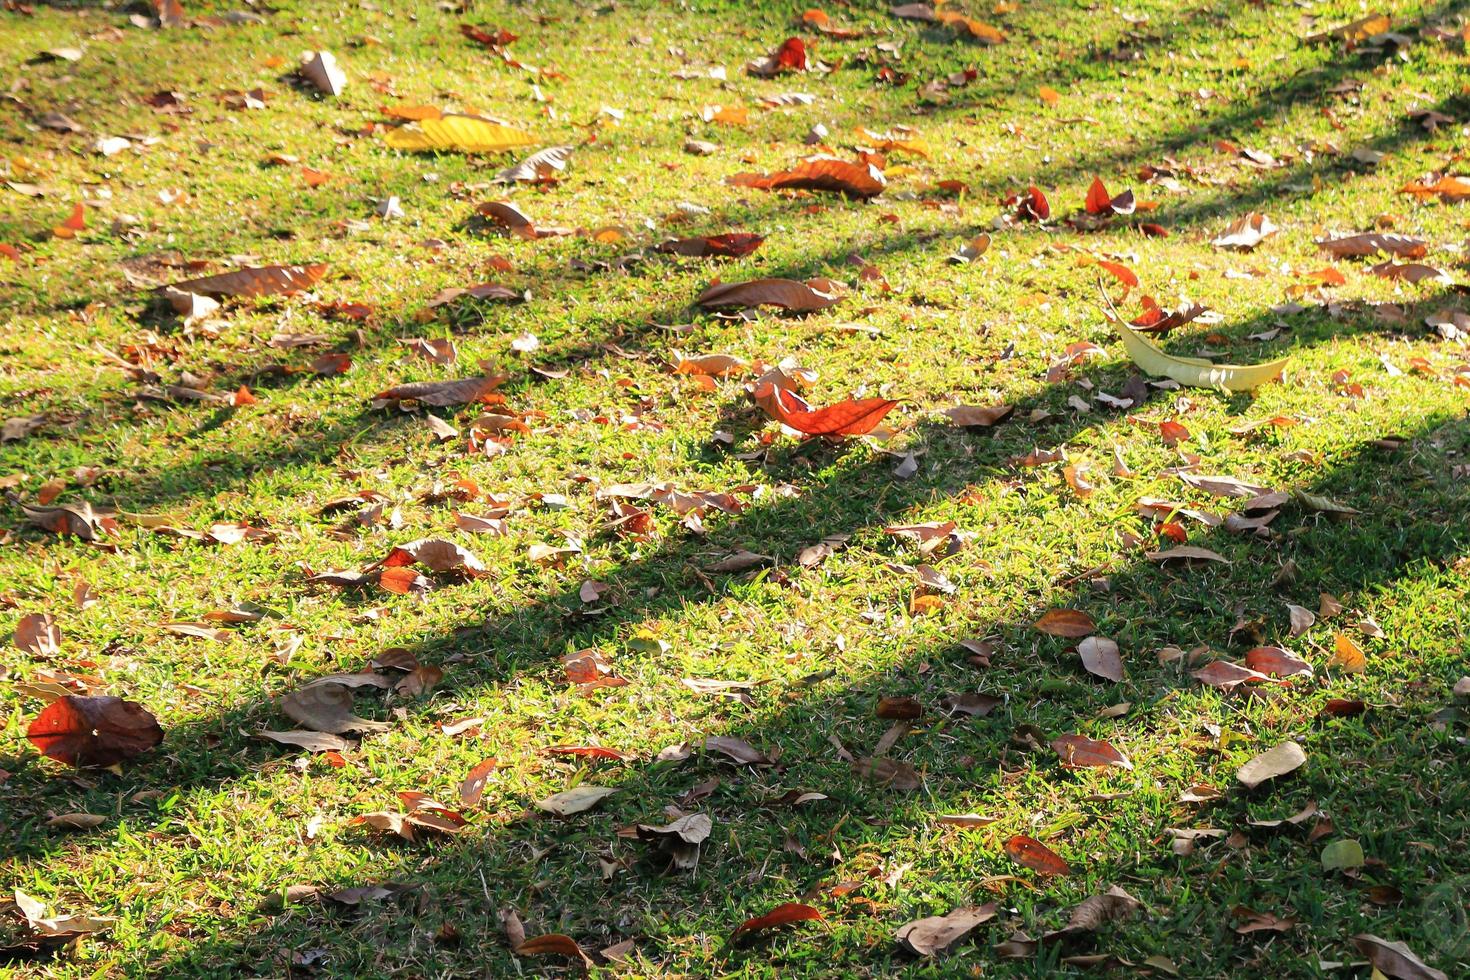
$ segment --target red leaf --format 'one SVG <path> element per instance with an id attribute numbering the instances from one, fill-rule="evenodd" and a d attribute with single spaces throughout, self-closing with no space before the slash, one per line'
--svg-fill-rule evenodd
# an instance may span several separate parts
<path id="1" fill-rule="evenodd" d="M 799 37 L 791 37 L 784 41 L 774 56 L 775 64 L 782 69 L 805 72 L 808 67 L 807 51 L 804 43 Z"/>
<path id="2" fill-rule="evenodd" d="M 1085 209 L 1090 215 L 1112 214 L 1111 198 L 1100 178 L 1095 177 L 1088 191 L 1085 204 Z"/>
<path id="3" fill-rule="evenodd" d="M 1105 260 L 1098 260 L 1096 264 L 1111 274 L 1129 288 L 1135 288 L 1139 286 L 1140 282 L 1136 274 L 1121 264 Z"/>
<path id="4" fill-rule="evenodd" d="M 756 400 L 767 413 L 789 427 L 812 436 L 850 436 L 868 433 L 899 403 L 893 400 L 878 398 L 842 401 L 813 411 L 797 396 L 784 389 L 766 383 L 756 394 Z M 787 401 L 797 403 L 797 407 L 790 407 Z"/>
<path id="5" fill-rule="evenodd" d="M 153 715 L 139 704 L 116 697 L 65 696 L 51 703 L 28 727 L 27 737 L 43 754 L 76 767 L 107 767 L 139 754 L 159 744 L 164 734 Z"/>
<path id="6" fill-rule="evenodd" d="M 1044 875 L 1069 875 L 1073 873 L 1071 866 L 1057 854 L 1036 839 L 1023 835 L 1017 835 L 1008 839 L 1004 845 L 1006 853 L 1013 861 Z"/>
<path id="7" fill-rule="evenodd" d="M 1049 203 L 1043 192 L 1033 185 L 1028 188 L 1025 194 L 1020 196 L 1017 217 L 1022 220 L 1046 221 L 1050 218 L 1051 212 Z"/>
<path id="8" fill-rule="evenodd" d="M 801 921 L 819 920 L 823 918 L 819 910 L 803 903 L 784 903 L 776 907 L 766 914 L 743 922 L 732 934 L 732 939 L 746 933 L 764 930 Z"/>

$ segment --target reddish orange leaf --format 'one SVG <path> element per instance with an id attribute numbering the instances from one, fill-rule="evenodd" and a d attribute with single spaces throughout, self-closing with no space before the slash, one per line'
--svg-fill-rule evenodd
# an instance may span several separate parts
<path id="1" fill-rule="evenodd" d="M 1073 870 L 1069 864 L 1053 851 L 1035 839 L 1024 835 L 1017 835 L 1008 839 L 1004 846 L 1006 854 L 1015 862 L 1044 875 L 1062 876 L 1072 874 Z"/>
<path id="2" fill-rule="evenodd" d="M 1050 609 L 1033 624 L 1034 629 L 1050 635 L 1071 638 L 1080 638 L 1096 633 L 1096 625 L 1091 616 L 1079 610 L 1064 608 Z"/>
<path id="3" fill-rule="evenodd" d="M 732 932 L 732 939 L 747 933 L 754 932 L 802 921 L 819 920 L 823 917 L 818 909 L 802 903 L 783 903 L 764 915 L 745 921 Z"/>
<path id="4" fill-rule="evenodd" d="M 900 402 L 881 398 L 872 398 L 839 402 L 813 411 L 800 397 L 789 391 L 766 383 L 756 392 L 756 401 L 769 415 L 791 428 L 809 435 L 830 437 L 862 435 L 871 431 Z"/>

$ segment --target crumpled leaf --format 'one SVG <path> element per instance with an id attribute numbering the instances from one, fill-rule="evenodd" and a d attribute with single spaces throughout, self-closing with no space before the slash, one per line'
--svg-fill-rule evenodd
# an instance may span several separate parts
<path id="1" fill-rule="evenodd" d="M 303 63 L 300 69 L 300 74 L 322 92 L 335 97 L 340 96 L 346 85 L 347 79 L 345 73 L 337 63 L 335 58 L 329 51 L 315 51 Z"/>
<path id="2" fill-rule="evenodd" d="M 945 915 L 928 917 L 907 923 L 897 931 L 896 940 L 911 952 L 920 956 L 930 956 L 948 949 L 978 926 L 995 917 L 998 908 L 993 902 L 982 906 L 966 906 L 955 909 Z"/>
<path id="3" fill-rule="evenodd" d="M 1237 772 L 1237 778 L 1245 787 L 1253 789 L 1263 783 L 1294 771 L 1306 762 L 1306 754 L 1298 743 L 1288 740 L 1265 752 L 1261 753 L 1250 760 Z"/>
<path id="4" fill-rule="evenodd" d="M 62 636 L 61 631 L 50 614 L 37 614 L 23 616 L 17 623 L 13 639 L 14 645 L 24 652 L 40 657 L 50 657 L 59 653 Z"/>
<path id="5" fill-rule="evenodd" d="M 817 277 L 804 283 L 788 279 L 772 278 L 729 283 L 714 282 L 697 297 L 696 302 L 707 309 L 775 306 L 793 312 L 811 312 L 828 308 L 840 302 L 843 298 L 836 285 L 828 279 Z"/>
<path id="6" fill-rule="evenodd" d="M 486 567 L 481 560 L 470 551 L 451 541 L 440 539 L 420 539 L 393 548 L 381 563 L 385 567 L 397 567 L 417 562 L 436 572 L 442 573 L 461 568 L 471 573 L 480 573 L 486 571 Z"/>
<path id="7" fill-rule="evenodd" d="M 904 791 L 915 791 L 922 787 L 922 778 L 911 764 L 883 757 L 857 759 L 853 763 L 853 769 L 863 778 L 878 785 Z"/>
<path id="8" fill-rule="evenodd" d="M 765 382 L 756 389 L 755 400 L 773 418 L 806 435 L 832 437 L 862 435 L 872 431 L 879 423 L 900 402 L 881 398 L 872 398 L 839 402 L 814 410 L 794 392 Z"/>
<path id="9" fill-rule="evenodd" d="M 990 428 L 1012 417 L 1015 406 L 1010 404 L 1003 404 L 994 406 L 976 406 L 960 405 L 942 410 L 943 414 L 947 416 L 954 425 L 967 428 Z"/>
<path id="10" fill-rule="evenodd" d="M 518 147 L 532 145 L 538 142 L 537 138 L 521 130 L 476 116 L 447 114 L 439 118 L 421 120 L 415 129 L 406 126 L 392 130 L 385 136 L 385 143 L 391 148 L 409 151 L 441 150 L 469 153 L 499 153 Z"/>
<path id="11" fill-rule="evenodd" d="M 117 533 L 117 524 L 111 512 L 94 511 L 90 504 L 85 501 L 79 504 L 69 505 L 39 506 L 22 504 L 22 510 L 30 522 L 36 526 L 59 535 L 72 535 L 84 541 L 92 541 L 105 534 Z"/>
<path id="12" fill-rule="evenodd" d="M 658 826 L 639 824 L 636 829 L 639 839 L 656 844 L 660 850 L 669 855 L 673 866 L 682 870 L 690 870 L 697 867 L 701 845 L 711 833 L 712 821 L 707 813 L 692 813 L 681 817 L 666 825 Z"/>
<path id="13" fill-rule="evenodd" d="M 386 723 L 362 718 L 354 715 L 352 688 L 334 679 L 321 679 L 281 696 L 278 703 L 284 713 L 308 729 L 339 735 L 352 732 L 366 733 L 387 730 L 390 726 Z M 386 679 L 381 679 L 383 683 L 375 686 L 386 686 Z"/>
<path id="14" fill-rule="evenodd" d="M 1266 238 L 1278 232 L 1279 228 L 1266 216 L 1258 212 L 1250 212 L 1229 225 L 1219 236 L 1212 240 L 1212 244 L 1220 248 L 1245 251 L 1251 251 Z"/>
<path id="15" fill-rule="evenodd" d="M 482 376 L 456 380 L 415 382 L 395 386 L 373 396 L 373 402 L 387 402 L 415 401 L 424 405 L 441 407 L 464 404 L 483 400 L 510 378 L 506 374 L 488 374 Z"/>
<path id="16" fill-rule="evenodd" d="M 570 156 L 575 148 L 569 145 L 560 145 L 542 149 L 513 165 L 499 171 L 491 180 L 496 183 L 535 182 L 548 180 L 556 173 L 565 172 Z"/>
<path id="17" fill-rule="evenodd" d="M 668 254 L 674 254 L 687 257 L 723 257 L 738 258 L 751 254 L 764 242 L 765 236 L 752 233 L 741 233 L 737 232 L 710 236 L 666 240 L 655 248 L 657 252 Z"/>
<path id="18" fill-rule="evenodd" d="M 531 956 L 560 955 L 580 962 L 584 968 L 592 966 L 594 962 L 575 940 L 564 934 L 551 933 L 531 938 L 520 943 L 514 948 L 517 955 Z"/>
<path id="19" fill-rule="evenodd" d="M 13 892 L 15 904 L 31 929 L 41 936 L 69 937 L 106 931 L 116 920 L 112 918 L 67 915 L 48 917 L 44 903 L 17 888 Z"/>
<path id="20" fill-rule="evenodd" d="M 236 296 L 247 297 L 295 293 L 309 288 L 324 276 L 328 266 L 325 262 L 310 265 L 249 267 L 226 273 L 183 281 L 168 287 L 180 292 L 217 296 Z"/>
<path id="21" fill-rule="evenodd" d="M 706 752 L 717 752 L 738 763 L 749 765 L 771 765 L 775 760 L 746 741 L 728 736 L 710 736 L 704 740 L 704 748 Z"/>
<path id="22" fill-rule="evenodd" d="M 1386 254 L 1402 258 L 1423 258 L 1427 253 L 1427 244 L 1424 240 L 1397 234 L 1375 232 L 1331 238 L 1317 239 L 1316 246 L 1336 258 L 1353 257 L 1364 257 Z"/>
<path id="23" fill-rule="evenodd" d="M 164 734 L 155 717 L 139 703 L 108 696 L 90 697 L 67 695 L 52 702 L 29 724 L 26 737 L 42 754 L 75 767 L 108 767 L 135 756 L 161 743 Z"/>
<path id="24" fill-rule="evenodd" d="M 726 182 L 731 185 L 769 190 L 788 189 L 804 189 L 837 192 L 851 197 L 870 198 L 881 194 L 886 187 L 886 179 L 878 169 L 869 163 L 850 161 L 831 156 L 819 155 L 802 161 L 790 169 L 767 174 L 743 173 L 730 176 Z"/>
<path id="25" fill-rule="evenodd" d="M 1068 922 L 1062 929 L 1045 934 L 1042 938 L 1043 943 L 1071 939 L 1096 931 L 1106 923 L 1126 918 L 1142 907 L 1142 903 L 1118 886 L 1111 886 L 1105 894 L 1089 896 L 1073 909 Z"/>

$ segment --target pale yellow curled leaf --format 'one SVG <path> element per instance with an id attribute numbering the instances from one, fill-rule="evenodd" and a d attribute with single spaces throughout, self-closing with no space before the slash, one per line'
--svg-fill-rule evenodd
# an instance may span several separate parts
<path id="1" fill-rule="evenodd" d="M 1146 373 L 1167 377 L 1183 385 L 1226 390 L 1232 392 L 1248 391 L 1278 377 L 1288 362 L 1287 358 L 1255 365 L 1237 365 L 1215 364 L 1205 359 L 1176 357 L 1165 352 L 1122 322 L 1115 322 L 1125 348 L 1131 359 Z"/>
<path id="2" fill-rule="evenodd" d="M 396 149 L 415 151 L 430 150 L 447 150 L 471 153 L 497 153 L 539 142 L 534 136 L 519 129 L 472 116 L 460 115 L 447 115 L 441 118 L 421 120 L 418 129 L 401 128 L 390 131 L 385 138 L 387 145 Z"/>

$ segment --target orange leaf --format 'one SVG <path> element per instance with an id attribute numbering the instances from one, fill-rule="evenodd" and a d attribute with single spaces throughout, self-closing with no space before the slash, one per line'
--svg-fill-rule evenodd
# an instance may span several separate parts
<path id="1" fill-rule="evenodd" d="M 61 224 L 52 229 L 55 237 L 66 239 L 74 238 L 77 232 L 85 230 L 85 208 L 83 204 L 77 202 L 72 212 Z"/>
<path id="2" fill-rule="evenodd" d="M 870 432 L 900 402 L 881 398 L 849 400 L 812 410 L 795 394 L 767 383 L 757 391 L 756 400 L 767 413 L 784 424 L 808 435 L 829 437 L 861 435 Z M 787 399 L 797 403 L 798 407 L 788 407 Z"/>
<path id="3" fill-rule="evenodd" d="M 802 921 L 819 920 L 823 918 L 819 910 L 803 903 L 784 903 L 776 907 L 766 914 L 743 922 L 732 934 L 732 938 L 748 933 L 758 931 Z"/>
<path id="4" fill-rule="evenodd" d="M 769 190 L 784 189 L 805 189 L 830 191 L 861 198 L 873 197 L 882 193 L 886 186 L 886 180 L 880 171 L 868 163 L 853 162 L 830 156 L 816 156 L 803 161 L 793 168 L 769 174 L 741 173 L 726 179 L 728 184 Z"/>
<path id="5" fill-rule="evenodd" d="M 1079 610 L 1064 608 L 1050 609 L 1033 624 L 1033 628 L 1041 632 L 1060 637 L 1077 638 L 1084 637 L 1096 632 L 1096 625 L 1091 616 Z"/>
<path id="6" fill-rule="evenodd" d="M 1008 839 L 1004 846 L 1006 854 L 1015 862 L 1044 875 L 1071 875 L 1073 871 L 1069 864 L 1053 851 L 1035 839 L 1024 835 L 1017 835 Z"/>
<path id="7" fill-rule="evenodd" d="M 515 951 L 518 955 L 534 956 L 549 955 L 559 955 L 577 960 L 590 967 L 593 962 L 574 939 L 563 934 L 547 934 L 527 940 L 519 945 Z"/>
<path id="8" fill-rule="evenodd" d="M 1097 260 L 1096 264 L 1111 274 L 1129 288 L 1135 288 L 1139 286 L 1140 282 L 1136 274 L 1125 266 L 1115 262 L 1104 260 Z"/>

